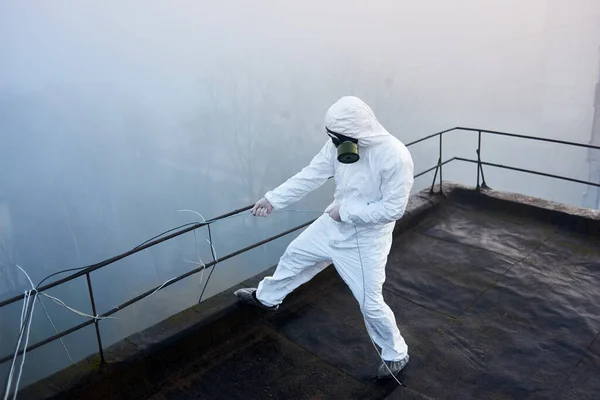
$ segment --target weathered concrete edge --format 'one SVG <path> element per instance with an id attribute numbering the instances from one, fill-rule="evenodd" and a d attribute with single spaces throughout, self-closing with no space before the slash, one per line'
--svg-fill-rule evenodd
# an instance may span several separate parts
<path id="1" fill-rule="evenodd" d="M 395 237 L 415 227 L 427 216 L 441 205 L 446 199 L 445 197 L 437 194 L 430 194 L 430 189 L 425 189 L 410 196 L 409 201 L 404 216 L 398 221 L 396 223 L 393 234 Z M 453 190 L 453 188 L 449 188 L 449 190 Z"/>
<path id="2" fill-rule="evenodd" d="M 444 191 L 448 190 L 454 196 L 463 198 L 489 209 L 499 209 L 505 211 L 509 208 L 511 212 L 523 214 L 576 232 L 594 236 L 600 236 L 600 210 L 571 206 L 561 203 L 516 193 L 497 191 L 490 189 L 483 189 L 478 192 L 471 188 L 456 184 L 444 184 Z"/>
<path id="3" fill-rule="evenodd" d="M 600 221 L 600 210 L 591 209 L 571 206 L 565 204 L 543 199 L 516 193 L 496 191 L 491 189 L 484 189 L 481 193 L 487 196 L 504 202 L 517 203 L 543 209 L 549 211 L 562 213 L 592 221 Z"/>
<path id="4" fill-rule="evenodd" d="M 94 354 L 21 390 L 18 397 L 30 399 L 55 399 L 69 397 L 69 392 L 82 390 L 89 386 L 97 387 L 104 386 L 102 382 L 111 379 L 111 386 L 122 386 L 113 380 L 119 375 L 119 380 L 128 379 L 145 380 L 149 366 L 149 359 L 189 337 L 198 335 L 210 325 L 240 310 L 238 303 L 232 292 L 242 287 L 256 287 L 259 281 L 273 273 L 275 266 L 210 298 L 203 302 L 182 311 L 144 330 L 134 334 L 104 349 L 106 364 L 101 367 L 99 353 Z M 444 201 L 443 197 L 429 194 L 429 189 L 414 194 L 410 197 L 404 217 L 395 224 L 394 237 L 412 228 Z"/>

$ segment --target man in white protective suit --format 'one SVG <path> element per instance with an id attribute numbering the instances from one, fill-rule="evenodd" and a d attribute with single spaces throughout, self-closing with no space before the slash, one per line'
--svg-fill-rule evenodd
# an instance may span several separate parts
<path id="1" fill-rule="evenodd" d="M 288 294 L 314 277 L 332 262 L 341 277 L 349 287 L 360 305 L 370 337 L 382 350 L 382 362 L 377 371 L 380 379 L 391 378 L 401 371 L 409 361 L 408 348 L 397 326 L 394 314 L 384 300 L 382 290 L 385 279 L 385 268 L 392 241 L 392 234 L 396 221 L 403 216 L 413 184 L 413 161 L 408 149 L 379 123 L 369 106 L 356 97 L 348 96 L 340 99 L 330 107 L 325 116 L 325 130 L 330 138 L 309 165 L 258 201 L 252 210 L 254 216 L 267 216 L 274 210 L 282 209 L 324 184 L 330 177 L 334 177 L 336 185 L 333 202 L 318 219 L 290 243 L 280 260 L 273 276 L 264 278 L 257 287 L 237 290 L 234 294 L 244 303 L 252 304 L 268 310 L 276 310 Z"/>

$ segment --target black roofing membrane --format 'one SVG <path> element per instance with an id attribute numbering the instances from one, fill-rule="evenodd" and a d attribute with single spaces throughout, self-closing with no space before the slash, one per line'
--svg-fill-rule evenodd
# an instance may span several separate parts
<path id="1" fill-rule="evenodd" d="M 187 383 L 178 387 L 178 391 L 200 398 L 273 398 L 300 399 L 323 398 L 405 399 L 432 398 L 459 399 L 494 399 L 553 398 L 600 399 L 600 342 L 597 338 L 600 327 L 600 248 L 598 238 L 576 234 L 518 212 L 492 210 L 456 198 L 429 217 L 414 229 L 396 238 L 389 259 L 384 297 L 395 313 L 399 327 L 409 346 L 411 361 L 399 377 L 406 387 L 401 389 L 394 381 L 376 382 L 375 375 L 378 357 L 366 333 L 357 302 L 333 269 L 327 269 L 318 284 L 306 286 L 289 296 L 279 312 L 257 314 L 260 333 L 252 334 L 247 347 L 233 350 L 227 359 L 215 361 L 210 369 L 189 372 Z"/>
<path id="2" fill-rule="evenodd" d="M 65 398 L 192 399 L 495 399 L 599 399 L 600 394 L 600 244 L 598 237 L 576 233 L 539 216 L 544 213 L 511 209 L 510 202 L 495 202 L 493 207 L 487 207 L 485 200 L 470 201 L 470 197 L 453 196 L 413 229 L 396 237 L 389 258 L 384 297 L 394 312 L 400 329 L 408 344 L 411 361 L 399 377 L 406 387 L 399 387 L 395 381 L 379 382 L 375 379 L 379 358 L 367 335 L 357 301 L 331 267 L 290 295 L 277 313 L 272 313 L 240 305 L 238 310 L 205 329 L 223 329 L 227 334 L 211 338 L 211 349 L 193 350 L 147 369 L 145 387 L 133 386 L 120 394 L 92 391 L 67 394 Z"/>

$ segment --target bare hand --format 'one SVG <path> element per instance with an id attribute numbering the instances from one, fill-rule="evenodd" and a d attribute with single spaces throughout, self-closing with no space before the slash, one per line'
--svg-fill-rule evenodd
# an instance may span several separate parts
<path id="1" fill-rule="evenodd" d="M 338 222 L 341 222 L 340 212 L 339 214 L 340 207 L 339 205 L 335 205 L 329 212 L 329 216 L 334 220 Z"/>
<path id="2" fill-rule="evenodd" d="M 265 198 L 263 198 L 257 202 L 251 211 L 251 213 L 255 216 L 261 217 L 265 217 L 271 214 L 273 207 L 269 201 Z"/>

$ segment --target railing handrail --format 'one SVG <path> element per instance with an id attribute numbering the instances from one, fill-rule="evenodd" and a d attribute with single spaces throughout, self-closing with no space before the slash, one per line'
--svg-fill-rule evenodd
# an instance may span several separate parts
<path id="1" fill-rule="evenodd" d="M 68 276 L 40 287 L 37 291 L 44 291 L 78 278 L 96 270 L 160 243 L 208 225 L 208 222 L 202 222 L 183 229 L 174 233 L 155 240 L 114 257 L 89 265 L 83 269 Z M 562 140 L 518 134 L 507 132 L 457 126 L 453 128 L 447 129 L 424 137 L 408 143 L 405 145 L 408 147 L 438 136 L 457 130 L 486 133 L 490 134 L 552 143 L 586 148 L 600 150 L 600 146 Z M 217 217 L 210 221 L 216 221 L 239 213 L 251 209 L 252 205 L 245 207 Z M 0 302 L 0 308 L 18 301 L 24 299 L 24 294 L 20 294 Z M 418 177 L 437 168 L 437 165 L 415 176 Z M 457 157 L 444 161 L 444 164 L 448 163 L 457 159 Z"/>
<path id="2" fill-rule="evenodd" d="M 160 243 L 166 241 L 202 227 L 206 226 L 211 222 L 220 220 L 250 209 L 254 206 L 250 205 L 240 209 L 224 214 L 206 222 L 200 222 L 159 238 L 136 247 L 126 252 L 102 261 L 90 265 L 81 270 L 63 278 L 40 287 L 36 291 L 41 292 L 73 280 L 101 268 Z M 24 298 L 24 294 L 21 294 L 0 302 L 0 308 L 20 300 Z"/>
<path id="3" fill-rule="evenodd" d="M 542 137 L 518 134 L 509 132 L 496 131 L 477 128 L 463 127 L 459 126 L 438 132 L 416 140 L 405 145 L 408 147 L 434 137 L 450 132 L 459 130 L 463 131 L 478 132 L 502 136 L 512 137 L 530 140 L 546 142 L 571 146 L 580 147 L 591 149 L 600 150 L 600 146 L 582 143 Z"/>
<path id="4" fill-rule="evenodd" d="M 301 229 L 315 221 L 311 220 L 300 225 L 258 242 L 219 258 L 220 259 L 206 263 L 202 266 L 189 271 L 149 290 L 97 316 L 99 318 L 105 318 L 110 316 L 149 296 L 159 290 L 161 290 L 203 270 L 213 267 L 217 264 L 230 259 L 255 248 Z M 97 324 L 97 319 L 91 319 L 76 326 L 54 335 L 46 339 L 27 347 L 28 352 L 51 342 L 59 339 L 75 331 L 92 324 Z M 8 361 L 13 358 L 13 353 L 0 359 L 0 364 Z M 21 355 L 23 350 L 18 350 L 17 356 Z M 85 275 L 89 277 L 89 273 Z"/>
<path id="5" fill-rule="evenodd" d="M 494 135 L 505 136 L 537 141 L 547 142 L 552 143 L 586 148 L 591 149 L 600 150 L 600 146 L 582 143 L 549 138 L 540 137 L 518 134 L 507 132 L 495 131 L 482 129 L 463 127 L 456 127 L 455 130 L 459 130 L 477 132 L 486 133 Z"/>
<path id="6" fill-rule="evenodd" d="M 58 280 L 42 286 L 37 290 L 41 292 L 55 287 L 83 276 L 91 272 L 104 267 L 131 255 L 163 242 L 208 225 L 211 222 L 203 222 L 192 225 L 160 238 L 108 259 L 89 265 L 81 270 Z M 489 130 L 477 128 L 463 127 L 458 126 L 423 137 L 405 145 L 409 147 L 432 138 L 457 130 L 486 133 L 490 134 L 552 143 L 586 148 L 600 150 L 600 146 L 568 141 L 518 134 L 507 132 Z M 251 209 L 254 205 L 250 205 L 216 217 L 210 221 L 217 221 Z M 18 301 L 24 299 L 24 294 L 20 294 L 0 302 L 0 308 Z M 420 176 L 435 169 L 439 166 L 437 165 L 421 173 L 416 175 L 416 177 Z M 445 164 L 457 159 L 456 157 L 443 162 Z"/>
<path id="7" fill-rule="evenodd" d="M 453 161 L 459 161 L 477 164 L 477 189 L 480 189 L 480 174 L 483 179 L 483 187 L 486 187 L 485 178 L 483 174 L 483 165 L 539 175 L 584 184 L 600 187 L 600 184 L 557 175 L 499 164 L 481 161 L 480 154 L 482 133 L 551 143 L 600 150 L 600 146 L 554 139 L 467 127 L 456 127 L 432 134 L 407 144 L 408 147 L 439 136 L 439 158 L 436 165 L 415 175 L 415 179 L 435 170 L 431 191 L 432 193 L 439 170 L 440 192 L 442 192 L 442 167 Z M 97 263 L 91 264 L 72 274 L 60 279 L 37 288 L 33 294 L 53 288 L 83 276 L 87 278 L 91 302 L 95 312 L 94 298 L 90 278 L 90 273 L 129 256 L 166 241 L 208 225 L 215 222 L 251 209 L 252 205 L 222 215 L 208 221 L 196 223 L 184 228 L 179 229 L 174 232 L 146 242 L 126 252 Z M 101 318 L 107 317 L 147 297 L 155 292 L 225 260 L 229 259 L 307 226 L 315 220 L 313 220 L 239 250 L 187 272 L 161 285 L 149 290 L 102 314 L 97 316 Z M 459 130 L 479 133 L 479 143 L 477 149 L 477 160 L 458 157 L 442 160 L 442 138 L 444 134 Z M 103 362 L 102 344 L 98 327 L 98 319 L 91 319 L 27 347 L 27 352 L 59 339 L 92 324 L 95 324 L 101 358 Z M 24 293 L 0 302 L 0 308 L 23 299 Z M 0 358 L 0 364 L 13 359 L 13 354 Z M 18 350 L 17 357 L 24 351 Z"/>

